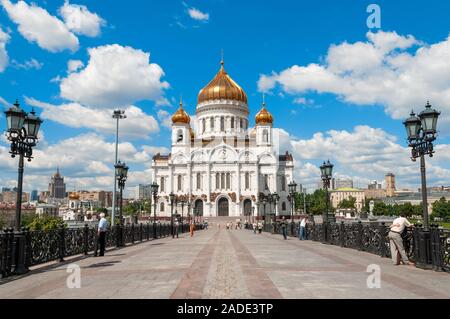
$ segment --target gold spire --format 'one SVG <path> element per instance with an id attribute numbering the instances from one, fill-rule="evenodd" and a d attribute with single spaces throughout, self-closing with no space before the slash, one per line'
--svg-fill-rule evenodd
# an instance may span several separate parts
<path id="1" fill-rule="evenodd" d="M 263 125 L 268 124 L 272 125 L 273 123 L 273 117 L 267 110 L 265 106 L 266 106 L 265 99 L 265 95 L 263 92 L 263 97 L 262 108 L 257 114 L 255 118 L 256 124 L 257 125 Z"/>
<path id="2" fill-rule="evenodd" d="M 224 60 L 222 55 L 221 66 L 219 71 L 213 79 L 199 92 L 198 99 L 198 104 L 202 103 L 202 102 L 220 99 L 230 100 L 234 100 L 242 102 L 247 104 L 247 96 L 243 89 L 228 75 L 224 68 Z"/>
<path id="3" fill-rule="evenodd" d="M 175 124 L 181 123 L 188 124 L 190 123 L 190 118 L 188 114 L 184 111 L 182 101 L 182 97 L 180 97 L 180 106 L 176 113 L 172 116 L 172 123 Z"/>

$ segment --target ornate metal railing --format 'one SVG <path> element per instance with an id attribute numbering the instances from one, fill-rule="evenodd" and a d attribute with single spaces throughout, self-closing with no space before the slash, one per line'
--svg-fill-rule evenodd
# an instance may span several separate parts
<path id="1" fill-rule="evenodd" d="M 382 257 L 391 257 L 389 234 L 389 227 L 383 222 L 379 224 L 347 223 L 335 223 L 322 224 L 308 223 L 306 226 L 306 237 L 310 240 L 343 247 L 355 249 L 378 255 Z M 435 270 L 442 270 L 450 272 L 450 230 L 446 229 L 440 229 L 433 225 L 430 232 L 430 239 L 432 247 L 432 256 L 430 256 L 430 260 Z M 415 262 L 421 252 L 418 246 L 418 234 L 423 229 L 418 225 L 414 228 L 408 228 L 403 238 L 403 244 L 407 255 L 410 261 Z M 282 229 L 279 224 L 267 224 L 263 231 L 278 234 L 282 234 Z M 289 222 L 287 230 L 288 236 L 297 236 L 298 232 L 298 223 L 293 225 Z"/>
<path id="2" fill-rule="evenodd" d="M 43 231 L 29 231 L 23 228 L 22 232 L 15 232 L 11 229 L 6 229 L 0 232 L 0 278 L 11 275 L 16 267 L 19 251 L 17 243 L 17 237 L 23 238 L 24 245 L 23 254 L 24 266 L 27 268 L 35 265 L 57 260 L 62 261 L 66 257 L 83 254 L 87 255 L 91 252 L 96 252 L 99 248 L 97 230 L 86 225 L 84 227 L 78 228 L 63 228 L 55 230 Z M 106 248 L 111 247 L 118 247 L 154 239 L 154 237 L 161 238 L 171 235 L 171 225 L 158 223 L 154 226 L 153 224 L 145 224 L 110 227 L 106 234 Z M 197 224 L 195 228 L 197 231 L 203 229 L 203 224 Z M 180 232 L 187 230 L 188 225 L 180 226 Z"/>

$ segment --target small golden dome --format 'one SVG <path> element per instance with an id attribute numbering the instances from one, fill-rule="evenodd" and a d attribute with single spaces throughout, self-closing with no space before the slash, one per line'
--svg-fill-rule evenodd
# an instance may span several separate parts
<path id="1" fill-rule="evenodd" d="M 79 200 L 80 198 L 79 194 L 75 193 L 71 193 L 69 196 L 69 199 L 72 200 Z"/>
<path id="2" fill-rule="evenodd" d="M 190 123 L 190 119 L 189 115 L 185 112 L 182 105 L 182 101 L 180 101 L 180 107 L 177 111 L 172 117 L 172 122 L 173 124 L 177 124 L 181 123 L 188 124 Z"/>
<path id="3" fill-rule="evenodd" d="M 263 107 L 262 108 L 258 113 L 255 118 L 256 124 L 259 125 L 269 124 L 273 124 L 273 116 L 269 113 L 265 107 L 265 103 L 263 103 Z"/>
<path id="4" fill-rule="evenodd" d="M 221 63 L 221 67 L 219 71 L 213 79 L 199 92 L 198 99 L 198 104 L 202 103 L 202 102 L 220 99 L 233 100 L 239 101 L 247 104 L 247 96 L 243 89 L 228 75 L 224 68 L 224 63 L 222 59 Z"/>

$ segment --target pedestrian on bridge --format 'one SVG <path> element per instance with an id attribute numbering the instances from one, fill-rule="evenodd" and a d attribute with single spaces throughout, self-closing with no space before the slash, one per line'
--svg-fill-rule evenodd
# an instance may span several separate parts
<path id="1" fill-rule="evenodd" d="M 394 265 L 399 265 L 400 261 L 398 256 L 399 254 L 404 265 L 408 265 L 410 264 L 403 245 L 403 240 L 401 236 L 402 232 L 404 231 L 405 227 L 410 227 L 411 223 L 406 219 L 404 214 L 401 214 L 399 218 L 395 219 L 390 227 L 390 231 L 388 235 L 390 242 L 391 257 L 393 261 Z"/>
<path id="2" fill-rule="evenodd" d="M 195 224 L 191 219 L 190 226 L 190 237 L 193 237 L 195 228 Z"/>
<path id="3" fill-rule="evenodd" d="M 103 212 L 100 215 L 100 220 L 98 226 L 98 244 L 100 247 L 100 251 L 99 256 L 104 256 L 105 249 L 106 235 L 106 234 L 108 223 Z M 94 254 L 95 258 L 97 255 L 97 249 L 96 247 Z"/>
<path id="4" fill-rule="evenodd" d="M 283 216 L 282 219 L 281 223 L 282 233 L 285 240 L 287 240 L 287 222 L 285 218 L 285 216 Z"/>
<path id="5" fill-rule="evenodd" d="M 303 217 L 300 222 L 299 225 L 299 229 L 298 234 L 299 240 L 306 240 L 306 218 Z"/>

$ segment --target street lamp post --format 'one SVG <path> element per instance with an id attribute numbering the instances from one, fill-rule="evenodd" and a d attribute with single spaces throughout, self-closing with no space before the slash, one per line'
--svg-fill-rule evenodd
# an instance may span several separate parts
<path id="1" fill-rule="evenodd" d="M 123 206 L 123 191 L 127 177 L 129 167 L 124 163 L 120 163 L 120 159 L 117 164 L 115 166 L 116 175 L 120 193 L 119 215 L 120 221 L 119 220 L 120 237 L 119 235 L 120 241 L 120 246 L 124 246 L 123 239 Z"/>
<path id="2" fill-rule="evenodd" d="M 23 184 L 24 158 L 27 158 L 29 162 L 32 158 L 32 148 L 37 145 L 38 137 L 38 132 L 43 121 L 37 117 L 33 109 L 28 115 L 21 107 L 17 100 L 13 106 L 4 112 L 6 116 L 7 124 L 7 128 L 6 137 L 11 142 L 10 153 L 13 158 L 19 154 L 18 175 L 18 182 L 16 199 L 15 228 L 16 232 L 15 237 L 16 254 L 15 267 L 14 273 L 19 274 L 27 273 L 28 269 L 25 263 L 25 237 L 21 230 L 21 217 L 22 195 Z"/>
<path id="3" fill-rule="evenodd" d="M 272 225 L 272 233 L 276 232 L 275 231 L 275 227 L 277 212 L 278 208 L 277 203 L 278 205 L 279 196 L 275 191 L 272 195 L 272 201 L 274 205 L 274 217 Z"/>
<path id="4" fill-rule="evenodd" d="M 173 208 L 175 197 L 175 195 L 172 191 L 169 195 L 169 197 L 171 208 L 171 224 L 172 238 L 174 238 L 174 230 L 173 225 L 174 227 L 173 218 Z"/>
<path id="5" fill-rule="evenodd" d="M 264 194 L 263 196 L 263 200 L 264 214 L 264 229 L 266 229 L 266 210 L 267 198 Z"/>
<path id="6" fill-rule="evenodd" d="M 157 239 L 156 223 L 156 219 L 157 201 L 157 196 L 159 185 L 158 185 L 155 180 L 151 185 L 151 189 L 153 196 L 154 207 L 154 211 L 153 230 L 153 238 L 156 239 Z"/>
<path id="7" fill-rule="evenodd" d="M 291 231 L 293 235 L 294 222 L 294 218 L 295 202 L 295 198 L 297 185 L 294 180 L 292 182 L 288 184 L 289 194 L 290 198 L 291 210 Z"/>
<path id="8" fill-rule="evenodd" d="M 252 216 L 251 223 L 253 224 L 255 219 L 255 215 L 254 217 L 255 211 L 255 206 L 253 206 L 252 209 Z"/>
<path id="9" fill-rule="evenodd" d="M 184 198 L 182 199 L 181 200 L 181 233 L 183 233 L 183 229 L 184 221 L 183 223 L 184 215 L 184 206 L 186 202 Z"/>
<path id="10" fill-rule="evenodd" d="M 113 113 L 112 118 L 117 120 L 116 121 L 116 130 L 115 151 L 115 158 L 114 165 L 118 165 L 118 149 L 119 127 L 119 120 L 124 119 L 126 118 L 125 111 L 123 110 L 114 110 Z M 114 170 L 114 182 L 112 198 L 112 211 L 111 220 L 113 226 L 114 224 L 116 209 L 116 178 L 117 180 L 116 170 Z"/>
<path id="11" fill-rule="evenodd" d="M 325 161 L 321 167 L 320 165 L 321 175 L 326 194 L 326 210 L 323 214 L 323 225 L 322 223 L 323 231 L 323 243 L 327 242 L 328 234 L 327 234 L 329 218 L 328 214 L 329 208 L 329 194 L 328 190 L 329 186 L 332 176 L 332 172 L 334 165 L 330 163 L 329 159 L 326 163 Z"/>
<path id="12" fill-rule="evenodd" d="M 431 260 L 431 246 L 428 209 L 427 192 L 425 155 L 433 156 L 434 152 L 433 143 L 436 139 L 437 133 L 437 122 L 440 112 L 434 110 L 428 101 L 425 109 L 418 116 L 412 111 L 409 118 L 403 122 L 407 132 L 407 137 L 409 145 L 412 149 L 411 154 L 411 159 L 415 162 L 417 158 L 420 158 L 421 181 L 422 193 L 422 201 L 424 228 L 418 231 L 419 239 L 418 256 L 416 256 L 416 266 L 422 268 L 428 268 Z"/>

